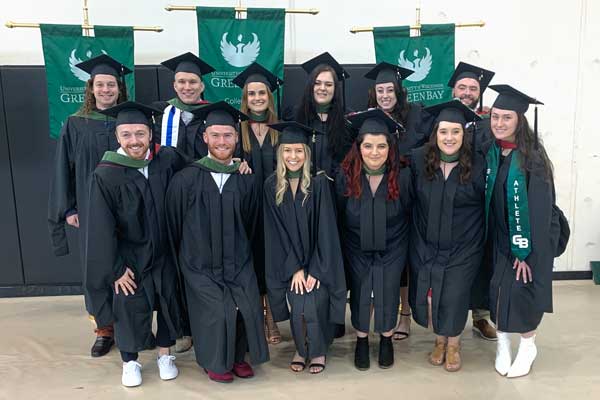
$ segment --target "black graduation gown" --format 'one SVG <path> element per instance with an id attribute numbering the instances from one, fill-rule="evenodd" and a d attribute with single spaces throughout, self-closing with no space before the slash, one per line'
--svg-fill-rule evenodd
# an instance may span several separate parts
<path id="1" fill-rule="evenodd" d="M 166 202 L 169 237 L 178 261 L 178 267 L 183 275 L 191 330 L 197 362 L 201 366 L 217 373 L 224 373 L 232 369 L 235 352 L 237 307 L 243 319 L 252 363 L 257 364 L 268 361 L 268 349 L 265 337 L 263 311 L 253 266 L 250 236 L 254 230 L 258 208 L 258 201 L 254 175 L 231 174 L 223 186 L 221 194 L 210 172 L 196 162 L 181 171 L 175 176 L 168 189 Z"/>
<path id="2" fill-rule="evenodd" d="M 264 296 L 267 292 L 265 277 L 264 221 L 262 203 L 263 183 L 275 170 L 276 166 L 276 150 L 272 144 L 270 135 L 268 132 L 261 147 L 259 142 L 249 126 L 249 134 L 251 146 L 251 153 L 244 152 L 242 158 L 247 161 L 255 177 L 256 190 L 261 194 L 258 199 L 259 200 L 256 230 L 252 236 L 252 246 L 254 267 L 257 278 L 260 294 Z M 240 143 L 239 148 L 243 149 Z"/>
<path id="3" fill-rule="evenodd" d="M 408 250 L 409 216 L 412 202 L 411 183 L 411 176 L 408 168 L 402 168 L 398 174 L 399 199 L 395 201 L 386 201 L 388 174 L 385 174 L 373 197 L 366 175 L 362 174 L 362 196 L 358 199 L 345 197 L 346 183 L 345 176 L 340 172 L 335 181 L 339 217 L 341 221 L 341 239 L 349 280 L 351 317 L 352 324 L 355 329 L 365 332 L 369 331 L 372 301 L 374 306 L 374 331 L 379 332 L 386 332 L 396 327 L 400 292 L 400 279 L 406 262 Z"/>
<path id="4" fill-rule="evenodd" d="M 475 143 L 476 151 L 480 151 L 483 145 L 493 139 L 493 135 L 491 131 L 490 120 L 489 114 L 480 115 L 483 119 L 474 123 L 470 124 L 467 129 L 471 129 L 472 132 L 475 137 Z"/>
<path id="5" fill-rule="evenodd" d="M 66 121 L 62 128 L 56 149 L 55 160 L 55 168 L 50 187 L 48 203 L 48 224 L 52 248 L 55 255 L 60 256 L 69 254 L 69 247 L 66 234 L 66 216 L 77 213 L 80 225 L 77 234 L 79 241 L 85 305 L 88 313 L 92 314 L 88 295 L 85 289 L 86 275 L 84 264 L 85 243 L 84 239 L 87 222 L 87 214 L 90 182 L 94 171 L 106 151 L 119 149 L 119 145 L 116 139 L 114 119 L 110 118 L 101 119 L 72 115 Z"/>
<path id="6" fill-rule="evenodd" d="M 318 172 L 323 171 L 331 178 L 335 177 L 339 166 L 350 149 L 352 144 L 352 138 L 350 132 L 351 128 L 345 123 L 343 135 L 344 139 L 342 149 L 336 149 L 335 153 L 330 151 L 328 143 L 328 128 L 329 120 L 323 122 L 317 114 L 313 115 L 308 121 L 298 120 L 299 107 L 288 107 L 283 114 L 283 119 L 287 121 L 295 120 L 319 131 L 323 133 L 322 135 L 316 135 L 314 144 L 310 139 L 309 146 L 311 149 L 311 170 L 314 177 Z"/>
<path id="7" fill-rule="evenodd" d="M 415 198 L 413 209 L 409 263 L 411 268 L 409 296 L 414 318 L 417 323 L 424 327 L 428 327 L 428 315 L 427 292 L 432 288 L 432 322 L 434 332 L 439 335 L 452 337 L 460 335 L 464 328 L 469 310 L 471 288 L 474 280 L 481 266 L 484 245 L 485 201 L 485 162 L 479 154 L 474 155 L 470 181 L 462 185 L 459 180 L 460 166 L 455 166 L 445 181 L 441 170 L 437 171 L 435 179 L 429 181 L 425 175 L 425 147 L 413 150 L 411 157 L 411 169 Z"/>
<path id="8" fill-rule="evenodd" d="M 522 278 L 516 281 L 516 269 L 512 269 L 515 258 L 511 253 L 506 202 L 507 179 L 511 159 L 514 153 L 512 151 L 500 164 L 491 201 L 488 219 L 488 239 L 491 243 L 493 274 L 490 284 L 490 308 L 492 320 L 496 322 L 497 329 L 504 332 L 523 333 L 535 330 L 539 324 L 545 312 L 552 312 L 552 278 L 553 262 L 558 244 L 560 229 L 559 217 L 553 206 L 555 202 L 553 181 L 543 177 L 542 168 L 535 169 L 527 175 L 527 188 L 531 241 L 531 252 L 525 260 L 532 270 L 533 281 L 525 284 Z M 486 154 L 489 147 L 488 143 L 484 148 Z"/>
<path id="9" fill-rule="evenodd" d="M 409 112 L 407 116 L 407 120 L 405 126 L 405 132 L 401 133 L 398 141 L 399 155 L 408 155 L 412 149 L 422 146 L 429 138 L 433 125 L 433 117 L 424 111 L 423 105 L 420 103 L 409 103 Z"/>
<path id="10" fill-rule="evenodd" d="M 178 138 L 176 147 L 192 160 L 200 159 L 208 154 L 208 149 L 206 143 L 204 142 L 203 135 L 205 129 L 203 120 L 195 115 L 194 116 L 187 126 L 180 116 Z M 156 141 L 158 143 L 162 143 L 160 142 L 162 135 L 162 121 L 163 115 L 161 115 L 156 117 L 155 131 L 158 137 Z M 164 110 L 170 104 L 166 101 L 153 102 L 152 106 L 160 110 Z"/>
<path id="11" fill-rule="evenodd" d="M 279 207 L 275 202 L 276 177 L 272 174 L 265 183 L 264 197 L 266 270 L 268 293 L 274 320 L 279 321 L 290 319 L 291 330 L 299 356 L 313 358 L 325 355 L 334 337 L 334 324 L 343 324 L 345 320 L 346 290 L 343 262 L 336 223 L 336 218 L 329 181 L 322 174 L 312 179 L 307 200 L 298 187 L 295 199 L 289 186 Z M 298 294 L 290 290 L 292 277 L 299 269 L 304 269 L 305 275 L 310 274 L 320 281 L 320 289 L 314 288 L 310 293 Z M 304 332 L 303 319 L 306 323 L 306 335 Z"/>
<path id="12" fill-rule="evenodd" d="M 177 272 L 169 248 L 164 207 L 167 186 L 174 173 L 186 164 L 186 160 L 172 148 L 162 147 L 148 166 L 148 180 L 137 169 L 106 161 L 100 163 L 93 175 L 90 190 L 89 224 L 87 231 L 86 265 L 87 277 L 86 288 L 90 296 L 93 313 L 99 326 L 105 326 L 114 322 L 116 343 L 121 351 L 134 353 L 144 350 L 151 334 L 153 311 L 159 305 L 173 339 L 177 339 L 180 329 L 180 311 L 178 295 Z M 114 294 L 112 301 L 106 294 L 106 287 L 113 288 L 114 282 L 124 274 L 127 266 L 133 271 L 137 288 L 134 295 Z"/>

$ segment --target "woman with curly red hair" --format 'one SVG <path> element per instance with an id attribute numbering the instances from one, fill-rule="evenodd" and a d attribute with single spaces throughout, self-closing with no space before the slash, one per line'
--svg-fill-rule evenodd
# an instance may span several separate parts
<path id="1" fill-rule="evenodd" d="M 409 214 L 411 206 L 411 187 L 409 170 L 403 168 L 403 159 L 399 158 L 395 133 L 401 127 L 378 108 L 349 116 L 349 120 L 358 132 L 357 138 L 343 161 L 336 180 L 336 193 L 341 230 L 341 241 L 349 279 L 351 322 L 357 333 L 355 353 L 355 367 L 361 371 L 370 368 L 368 336 L 372 310 L 374 309 L 374 330 L 381 334 L 379 349 L 379 367 L 384 368 L 392 367 L 394 360 L 392 337 L 397 320 L 400 289 L 400 279 L 408 251 Z"/>

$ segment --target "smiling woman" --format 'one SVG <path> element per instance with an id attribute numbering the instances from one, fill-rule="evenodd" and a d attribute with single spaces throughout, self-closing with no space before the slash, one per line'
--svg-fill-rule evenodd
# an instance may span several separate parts
<path id="1" fill-rule="evenodd" d="M 349 75 L 339 63 L 328 53 L 324 53 L 304 63 L 302 67 L 308 74 L 302 98 L 296 111 L 295 120 L 324 133 L 324 135 L 317 135 L 310 144 L 312 153 L 312 172 L 313 176 L 323 170 L 329 177 L 333 177 L 337 168 L 350 148 L 349 135 L 344 120 L 344 107 L 342 83 Z"/>
<path id="2" fill-rule="evenodd" d="M 276 122 L 278 118 L 275 109 L 273 91 L 278 90 L 283 82 L 275 75 L 255 61 L 231 81 L 242 89 L 241 111 L 250 117 L 250 121 L 245 121 L 240 124 L 241 140 L 240 157 L 247 162 L 256 177 L 257 190 L 262 194 L 263 182 L 275 171 L 275 149 L 278 144 L 279 133 L 268 125 Z M 264 241 L 262 204 L 259 208 L 258 226 L 252 242 L 254 262 L 253 264 L 258 281 L 259 289 L 265 314 L 265 333 L 269 344 L 278 344 L 281 340 L 281 335 L 277 326 L 272 317 L 266 295 Z M 262 195 L 258 201 L 262 203 Z"/>
<path id="3" fill-rule="evenodd" d="M 404 268 L 408 250 L 409 213 L 411 206 L 410 175 L 398 153 L 395 132 L 401 127 L 379 108 L 350 115 L 349 120 L 358 133 L 350 151 L 342 163 L 340 172 L 336 177 L 336 195 L 341 226 L 342 247 L 346 257 L 349 280 L 351 320 L 357 334 L 354 363 L 357 369 L 366 371 L 370 366 L 368 336 L 372 313 L 374 316 L 374 330 L 380 334 L 379 353 L 379 367 L 390 368 L 394 362 L 392 335 L 396 324 L 400 293 L 400 279 Z"/>
<path id="4" fill-rule="evenodd" d="M 458 371 L 462 365 L 460 350 L 460 335 L 464 328 L 468 314 L 472 284 L 481 266 L 483 251 L 485 164 L 482 156 L 471 152 L 470 132 L 465 131 L 465 123 L 480 119 L 476 114 L 458 100 L 426 108 L 428 112 L 436 117 L 435 124 L 430 140 L 424 147 L 413 150 L 411 157 L 411 171 L 416 203 L 412 220 L 410 259 L 409 263 L 411 270 L 409 295 L 415 322 L 424 327 L 432 327 L 436 337 L 435 345 L 429 356 L 429 363 L 438 366 L 444 364 L 444 368 L 450 372 Z"/>

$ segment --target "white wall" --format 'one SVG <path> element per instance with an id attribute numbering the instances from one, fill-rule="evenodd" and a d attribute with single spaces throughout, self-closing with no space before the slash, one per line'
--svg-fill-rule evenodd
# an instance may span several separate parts
<path id="1" fill-rule="evenodd" d="M 354 0 L 332 1 L 304 0 L 245 0 L 242 5 L 259 7 L 320 8 L 319 15 L 287 15 L 285 63 L 299 63 L 323 51 L 330 51 L 341 63 L 373 63 L 375 58 L 371 33 L 349 34 L 351 26 L 382 26 L 412 24 L 415 19 L 415 8 L 420 3 L 422 23 L 485 21 L 486 27 L 456 29 L 456 61 L 464 60 L 496 71 L 494 83 L 508 83 L 546 103 L 539 112 L 541 136 L 554 163 L 558 202 L 571 222 L 572 234 L 568 250 L 556 263 L 556 270 L 588 270 L 590 260 L 600 260 L 600 156 L 600 133 L 596 132 L 593 118 L 598 102 L 596 96 L 600 91 L 600 48 L 597 44 L 600 37 L 600 2 L 592 0 L 559 1 L 555 0 L 505 0 L 501 1 L 443 0 L 404 1 L 396 0 Z M 166 4 L 232 6 L 239 1 L 89 0 L 91 23 L 118 25 L 161 25 L 164 33 L 136 32 L 135 64 L 154 64 L 185 51 L 197 51 L 197 35 L 194 12 L 168 12 L 163 9 Z M 81 23 L 83 0 L 1 0 L 3 21 L 63 23 Z M 40 35 L 38 29 L 9 29 L 3 26 L 0 30 L 0 64 L 43 64 Z M 486 103 L 490 104 L 495 95 L 486 92 Z"/>

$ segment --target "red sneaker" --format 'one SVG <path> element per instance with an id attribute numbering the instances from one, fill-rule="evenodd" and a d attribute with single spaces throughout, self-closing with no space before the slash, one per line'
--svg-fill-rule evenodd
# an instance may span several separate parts
<path id="1" fill-rule="evenodd" d="M 243 361 L 242 362 L 233 364 L 233 371 L 232 371 L 237 377 L 242 378 L 250 378 L 254 376 L 254 373 L 252 367 L 247 362 Z"/>
<path id="2" fill-rule="evenodd" d="M 227 372 L 223 374 L 219 374 L 206 369 L 203 370 L 208 374 L 209 379 L 220 383 L 229 383 L 233 382 L 234 378 L 233 374 L 231 372 Z"/>

